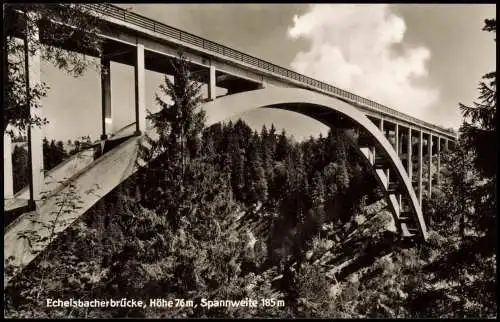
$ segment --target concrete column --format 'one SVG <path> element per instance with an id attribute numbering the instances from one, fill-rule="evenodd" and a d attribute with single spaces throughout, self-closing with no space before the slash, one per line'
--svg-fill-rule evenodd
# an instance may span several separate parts
<path id="1" fill-rule="evenodd" d="M 140 44 L 137 44 L 136 51 L 136 60 L 134 68 L 135 100 L 136 129 L 135 134 L 139 135 L 146 132 L 146 116 L 145 87 L 145 64 L 144 49 L 144 45 Z"/>
<path id="2" fill-rule="evenodd" d="M 419 130 L 419 137 L 418 148 L 419 146 L 418 155 L 418 196 L 420 205 L 422 205 L 423 193 L 422 184 L 423 168 L 422 170 L 423 162 L 423 134 L 422 130 Z"/>
<path id="3" fill-rule="evenodd" d="M 445 151 L 449 151 L 449 140 L 447 139 L 445 139 Z"/>
<path id="4" fill-rule="evenodd" d="M 432 152 L 433 138 L 431 133 L 429 133 L 428 140 L 428 159 L 429 163 L 428 170 L 428 188 L 429 198 L 431 197 L 432 193 Z"/>
<path id="5" fill-rule="evenodd" d="M 440 161 L 441 147 L 441 138 L 439 135 L 437 138 L 437 165 L 436 182 L 438 186 L 439 188 L 440 186 L 440 165 L 441 159 Z"/>
<path id="6" fill-rule="evenodd" d="M 44 184 L 43 146 L 43 130 L 41 126 L 28 126 L 28 146 L 30 177 L 30 198 L 29 203 L 32 207 L 36 206 L 34 201 L 42 199 L 42 191 Z M 41 78 L 41 58 L 40 49 L 32 44 L 30 39 L 24 38 L 25 50 L 26 84 L 28 92 L 36 86 L 40 84 Z M 34 108 L 32 102 L 28 102 L 31 117 L 43 119 L 43 110 L 41 106 Z M 39 34 L 38 27 L 34 24 L 29 26 L 34 41 L 39 40 Z M 34 15 L 32 12 L 27 14 Z M 34 19 L 34 16 L 30 20 Z"/>
<path id="7" fill-rule="evenodd" d="M 102 125 L 102 132 L 101 139 L 103 140 L 107 139 L 112 132 L 112 121 L 111 98 L 111 75 L 110 62 L 109 58 L 101 58 L 101 101 L 102 113 L 101 117 Z"/>
<path id="8" fill-rule="evenodd" d="M 412 131 L 411 127 L 408 127 L 408 131 L 407 148 L 407 172 L 410 182 L 412 182 Z"/>
<path id="9" fill-rule="evenodd" d="M 211 100 L 215 100 L 216 98 L 216 71 L 215 66 L 211 65 L 210 64 L 209 71 L 209 75 L 208 94 L 208 99 Z"/>
<path id="10" fill-rule="evenodd" d="M 387 138 L 386 134 L 385 136 L 384 125 L 384 119 L 382 118 L 381 117 L 379 126 L 380 130 L 385 137 Z M 389 182 L 389 169 L 386 169 L 385 173 L 387 180 L 387 185 Z"/>
<path id="11" fill-rule="evenodd" d="M 399 156 L 400 152 L 399 147 L 399 127 L 398 123 L 395 123 L 395 149 L 398 156 Z"/>
<path id="12" fill-rule="evenodd" d="M 12 153 L 12 149 L 11 138 L 9 134 L 5 133 L 4 136 L 3 159 L 4 163 L 4 199 L 11 199 L 14 197 L 13 182 L 13 176 Z"/>
<path id="13" fill-rule="evenodd" d="M 401 155 L 403 152 L 403 142 L 404 144 L 403 140 L 404 134 L 401 132 L 399 132 L 399 136 L 398 140 L 399 144 L 399 154 Z M 399 126 L 398 127 L 399 129 Z"/>

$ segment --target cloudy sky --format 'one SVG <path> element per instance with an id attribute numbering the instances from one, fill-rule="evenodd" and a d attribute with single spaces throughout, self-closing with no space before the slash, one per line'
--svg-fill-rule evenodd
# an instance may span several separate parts
<path id="1" fill-rule="evenodd" d="M 375 4 L 371 5 L 331 4 L 126 4 L 121 7 L 288 68 L 353 92 L 429 122 L 457 129 L 461 121 L 457 102 L 470 103 L 477 97 L 477 83 L 482 75 L 495 69 L 495 48 L 494 35 L 481 30 L 484 19 L 496 17 L 495 5 L 455 4 Z M 78 80 L 65 75 L 51 66 L 42 64 L 42 78 L 50 87 L 49 97 L 44 102 L 44 112 L 51 124 L 44 130 L 48 138 L 66 139 L 90 134 L 93 139 L 99 136 L 100 86 L 98 74 L 92 70 Z M 257 127 L 272 123 L 299 138 L 314 135 L 325 129 L 317 122 L 293 113 L 266 109 L 253 111 L 241 116 L 251 125 Z M 133 121 L 133 67 L 112 64 L 112 105 L 117 116 L 112 125 L 118 128 Z M 162 75 L 147 72 L 147 104 L 153 109 L 154 95 L 162 79 Z"/>

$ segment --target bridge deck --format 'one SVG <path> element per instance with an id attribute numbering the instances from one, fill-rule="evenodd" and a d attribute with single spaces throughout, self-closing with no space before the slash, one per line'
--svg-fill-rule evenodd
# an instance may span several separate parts
<path id="1" fill-rule="evenodd" d="M 452 138 L 456 138 L 456 133 L 448 129 L 421 120 L 350 92 L 282 67 L 260 59 L 242 52 L 197 36 L 192 34 L 118 7 L 110 4 L 86 4 L 85 6 L 101 15 L 103 19 L 107 19 L 111 18 L 114 22 L 123 22 L 127 28 L 134 27 L 139 31 L 146 30 L 164 39 L 173 39 L 189 45 L 193 48 L 200 49 L 204 52 L 208 52 L 218 57 L 227 57 L 238 62 L 241 62 L 251 66 L 256 70 L 270 72 L 272 76 L 277 76 L 283 80 L 290 80 L 297 81 L 306 86 L 306 88 L 317 90 L 324 94 L 330 95 L 354 104 L 361 108 L 398 118 L 407 122 L 432 130 L 439 132 L 443 132 Z"/>

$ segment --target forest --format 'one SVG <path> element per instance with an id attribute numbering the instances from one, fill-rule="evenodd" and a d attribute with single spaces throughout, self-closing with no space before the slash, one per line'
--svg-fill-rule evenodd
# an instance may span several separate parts
<path id="1" fill-rule="evenodd" d="M 4 292 L 4 316 L 10 318 L 112 318 L 121 317 L 172 318 L 201 317 L 242 318 L 256 317 L 297 318 L 309 317 L 342 318 L 496 317 L 496 159 L 491 159 L 491 146 L 496 147 L 496 71 L 481 80 L 479 102 L 472 107 L 459 104 L 464 116 L 459 141 L 452 150 L 442 153 L 441 184 L 431 199 L 425 198 L 423 204 L 424 215 L 432 219 L 429 239 L 425 242 L 402 239 L 392 226 L 392 216 L 374 177 L 341 129 L 331 128 L 328 134 L 299 142 L 274 126 L 253 130 L 242 120 L 220 123 L 206 128 L 204 111 L 199 109 L 202 100 L 201 85 L 190 71 L 188 63 L 182 55 L 174 64 L 175 84 L 166 77 L 156 101 L 161 111 L 148 117 L 158 131 L 158 138 L 148 137 L 140 148 L 139 171 L 106 196 L 67 229 L 14 279 Z M 184 299 L 183 304 L 175 307 L 117 308 L 56 308 L 47 306 L 47 299 L 84 299 L 143 299 L 149 305 L 149 299 Z M 79 150 L 67 152 L 60 142 L 44 140 L 44 162 L 47 170 Z M 255 307 L 217 307 L 209 309 L 201 304 L 204 300 L 242 300 L 246 299 L 267 300 Z M 18 190 L 23 184 L 23 154 L 20 147 L 13 158 Z M 61 195 L 60 212 L 78 208 L 78 194 Z M 496 20 L 485 20 L 485 30 L 496 32 Z M 164 96 L 170 97 L 174 103 L 166 104 Z"/>

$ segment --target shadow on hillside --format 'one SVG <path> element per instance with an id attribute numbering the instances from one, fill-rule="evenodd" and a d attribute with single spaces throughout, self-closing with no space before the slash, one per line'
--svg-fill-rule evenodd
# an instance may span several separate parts
<path id="1" fill-rule="evenodd" d="M 349 264 L 340 270 L 340 272 L 336 275 L 337 279 L 342 280 L 351 274 L 360 270 L 361 269 L 371 266 L 377 259 L 390 253 L 394 250 L 395 246 L 399 246 L 399 235 L 388 231 L 384 232 L 379 240 L 369 237 L 365 237 L 347 245 L 343 248 L 350 250 L 341 257 L 345 258 L 348 254 L 350 258 L 355 257 L 355 259 Z"/>

